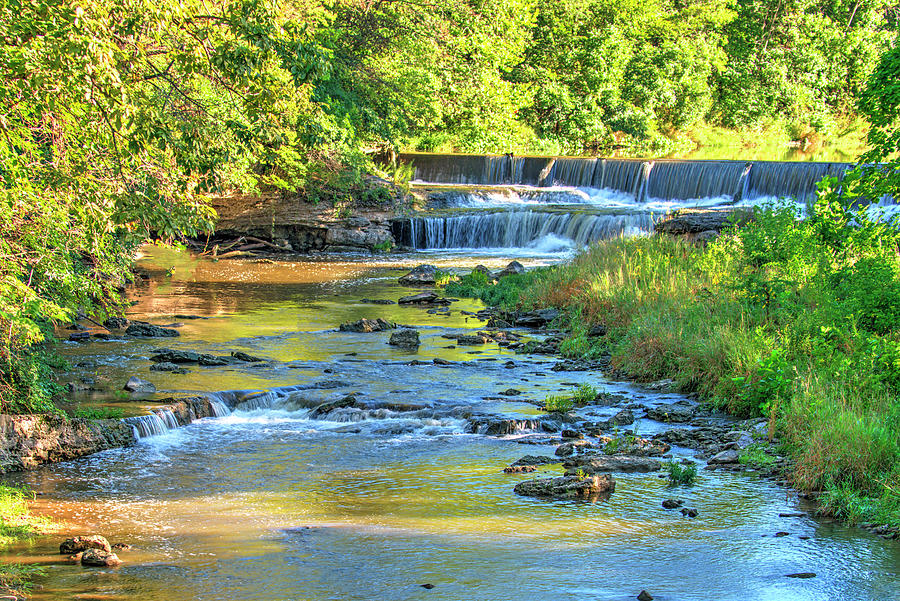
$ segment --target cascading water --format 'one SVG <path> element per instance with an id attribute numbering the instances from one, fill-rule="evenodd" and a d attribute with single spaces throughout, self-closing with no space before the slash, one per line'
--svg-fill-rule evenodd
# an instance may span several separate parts
<path id="1" fill-rule="evenodd" d="M 527 157 L 455 155 L 402 154 L 399 159 L 415 166 L 415 181 L 434 184 L 489 185 L 512 184 L 528 186 L 564 186 L 613 190 L 629 194 L 636 203 L 651 200 L 689 200 L 724 197 L 733 201 L 745 199 L 790 197 L 805 203 L 815 192 L 817 182 L 827 175 L 840 177 L 853 165 L 845 163 L 703 160 L 696 161 L 667 159 L 651 160 L 628 159 Z"/>
<path id="2" fill-rule="evenodd" d="M 450 216 L 428 217 L 414 217 L 395 224 L 395 235 L 402 244 L 421 249 L 462 248 L 524 248 L 550 235 L 567 239 L 576 245 L 583 246 L 596 241 L 651 230 L 653 216 L 649 213 L 615 214 L 598 214 L 583 212 L 543 212 L 527 210 L 518 210 L 488 213 L 473 213 Z"/>
<path id="3" fill-rule="evenodd" d="M 791 198 L 802 205 L 814 199 L 818 183 L 825 175 L 840 178 L 852 165 L 848 163 L 784 162 L 767 161 L 571 158 L 455 155 L 403 154 L 399 159 L 415 166 L 416 185 L 427 189 L 428 209 L 470 209 L 491 207 L 494 211 L 413 216 L 394 221 L 393 234 L 400 244 L 417 249 L 484 248 L 533 248 L 542 237 L 550 235 L 567 239 L 576 247 L 611 237 L 651 232 L 655 216 L 683 207 L 707 207 L 750 206 L 781 198 Z M 893 199 L 882 199 L 878 204 L 888 216 L 896 212 Z M 522 211 L 522 205 L 541 205 L 541 210 Z"/>

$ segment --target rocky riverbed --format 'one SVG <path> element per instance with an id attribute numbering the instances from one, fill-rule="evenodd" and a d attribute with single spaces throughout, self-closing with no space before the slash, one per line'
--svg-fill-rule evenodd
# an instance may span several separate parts
<path id="1" fill-rule="evenodd" d="M 310 598 L 358 598 L 350 573 L 369 565 L 365 598 L 401 598 L 424 592 L 445 597 L 536 598 L 573 594 L 605 598 L 634 598 L 643 590 L 658 598 L 687 598 L 701 588 L 720 599 L 739 599 L 752 590 L 777 590 L 802 598 L 839 586 L 849 599 L 863 599 L 897 582 L 889 567 L 895 543 L 809 517 L 814 507 L 777 482 L 781 463 L 769 446 L 766 423 L 735 421 L 670 390 L 669 381 L 642 387 L 603 372 L 605 361 L 588 364 L 560 359 L 552 312 L 497 314 L 465 299 L 447 299 L 448 304 L 395 304 L 398 299 L 420 293 L 396 281 L 410 270 L 333 264 L 249 264 L 232 279 L 216 284 L 193 264 L 168 262 L 152 274 L 130 318 L 178 330 L 180 337 L 116 336 L 66 344 L 76 369 L 70 378 L 94 377 L 96 390 L 79 392 L 82 406 L 119 407 L 146 417 L 127 421 L 141 437 L 136 444 L 6 478 L 38 490 L 38 509 L 74 524 L 69 531 L 19 552 L 60 566 L 45 583 L 45 598 L 59 599 L 104 590 L 137 599 L 171 593 L 190 598 L 215 598 L 221 590 L 247 598 L 293 598 L 302 593 Z M 57 548 L 64 537 L 96 533 L 134 545 L 119 568 L 99 568 L 88 581 L 61 561 Z M 597 392 L 565 412 L 543 410 L 548 396 L 571 395 L 588 384 Z M 875 553 L 850 571 L 878 566 L 882 577 L 843 585 L 860 548 Z M 698 468 L 695 485 L 669 485 L 669 464 Z M 673 549 L 690 553 L 704 568 L 688 576 L 672 559 Z M 133 375 L 154 385 L 154 393 L 116 393 Z M 390 345 L 391 335 L 415 331 L 418 345 Z M 513 585 L 510 575 L 520 566 L 544 566 Z M 598 556 L 615 565 L 597 585 Z M 496 273 L 510 262 L 477 258 Z M 771 458 L 765 466 L 741 461 L 746 456 Z M 171 372 L 152 369 L 165 362 L 178 367 Z M 800 573 L 816 573 L 814 578 L 787 578 Z M 432 259 L 442 271 L 455 266 Z M 175 314 L 209 319 L 175 319 Z"/>

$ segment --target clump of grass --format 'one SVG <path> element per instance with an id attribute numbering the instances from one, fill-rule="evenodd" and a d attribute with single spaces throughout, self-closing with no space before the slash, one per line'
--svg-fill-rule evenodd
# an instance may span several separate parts
<path id="1" fill-rule="evenodd" d="M 774 456 L 770 455 L 767 451 L 766 446 L 760 443 L 755 443 L 744 449 L 739 456 L 739 463 L 744 465 L 767 466 L 774 464 L 776 460 Z"/>
<path id="2" fill-rule="evenodd" d="M 0 565 L 0 590 L 4 589 L 14 594 L 28 593 L 33 587 L 32 578 L 45 574 L 45 569 L 39 565 L 27 564 L 19 564 L 5 563 Z"/>
<path id="3" fill-rule="evenodd" d="M 566 412 L 571 410 L 574 406 L 574 400 L 571 396 L 557 395 L 550 395 L 544 399 L 544 409 L 549 412 Z"/>
<path id="4" fill-rule="evenodd" d="M 475 271 L 457 278 L 448 278 L 444 280 L 438 280 L 438 285 L 444 287 L 446 294 L 462 297 L 479 299 L 489 306 L 499 307 L 508 310 L 516 309 L 521 306 L 520 299 L 522 291 L 538 280 L 547 269 L 537 269 L 520 274 L 513 274 L 505 276 L 495 282 L 491 281 L 484 272 Z"/>
<path id="5" fill-rule="evenodd" d="M 599 392 L 595 387 L 588 383 L 583 383 L 575 389 L 573 397 L 574 403 L 580 406 L 592 403 L 596 398 Z"/>
<path id="6" fill-rule="evenodd" d="M 91 407 L 78 409 L 73 412 L 73 416 L 77 418 L 92 419 L 120 419 L 124 417 L 124 409 L 113 407 L 100 407 Z"/>
<path id="7" fill-rule="evenodd" d="M 692 463 L 685 465 L 674 461 L 670 461 L 665 464 L 665 468 L 667 473 L 667 478 L 670 486 L 683 485 L 693 485 L 697 479 L 697 469 L 696 464 Z"/>
<path id="8" fill-rule="evenodd" d="M 31 516 L 28 510 L 27 501 L 30 495 L 26 490 L 14 487 L 0 486 L 0 545 L 8 544 L 16 539 L 29 537 L 37 534 L 38 530 L 36 526 L 40 521 Z"/>

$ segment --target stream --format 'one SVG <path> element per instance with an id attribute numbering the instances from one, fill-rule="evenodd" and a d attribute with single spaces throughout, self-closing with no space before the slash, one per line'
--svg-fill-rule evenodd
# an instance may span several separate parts
<path id="1" fill-rule="evenodd" d="M 502 468 L 524 455 L 553 455 L 560 436 L 523 429 L 505 437 L 471 432 L 471 414 L 521 420 L 541 417 L 536 402 L 585 382 L 646 406 L 683 399 L 678 395 L 650 391 L 626 382 L 607 381 L 599 372 L 552 371 L 555 357 L 517 354 L 496 344 L 461 346 L 441 335 L 482 329 L 484 322 L 465 314 L 482 306 L 462 299 L 443 313 L 416 307 L 372 304 L 361 299 L 396 299 L 416 290 L 399 286 L 396 279 L 417 263 L 428 262 L 443 268 L 502 267 L 515 255 L 470 252 L 322 258 L 294 262 L 206 261 L 173 250 L 150 248 L 141 263 L 151 276 L 136 292 L 129 316 L 165 325 L 180 320 L 180 337 L 64 343 L 64 352 L 76 367 L 68 377 L 117 391 L 132 374 L 153 382 L 160 392 L 137 399 L 110 392 L 84 392 L 76 401 L 84 406 L 115 406 L 137 415 L 167 396 L 237 390 L 270 392 L 267 403 L 238 404 L 233 412 L 143 439 L 133 446 L 2 478 L 6 484 L 26 485 L 39 493 L 32 510 L 62 523 L 61 531 L 8 549 L 3 560 L 46 564 L 33 599 L 252 599 L 257 600 L 540 599 L 633 599 L 644 589 L 660 600 L 892 599 L 900 589 L 900 545 L 860 530 L 808 517 L 810 510 L 792 491 L 756 475 L 702 469 L 696 486 L 671 488 L 658 473 L 616 474 L 617 490 L 605 501 L 549 501 L 513 494 L 517 481 L 562 473 L 558 463 L 529 474 L 504 474 Z M 88 568 L 64 563 L 56 548 L 64 537 L 92 533 L 133 545 L 118 568 Z M 265 359 L 263 363 L 209 367 L 190 366 L 187 374 L 150 371 L 149 355 L 161 347 L 219 354 L 240 350 Z M 389 332 L 343 333 L 336 326 L 362 317 L 383 318 L 417 328 L 422 340 L 417 352 L 386 345 Z M 329 414 L 329 419 L 310 419 L 309 407 L 350 393 L 368 403 L 418 407 L 415 411 L 380 409 Z M 528 267 L 558 261 L 563 255 L 531 250 L 517 253 Z M 645 436 L 673 427 L 641 417 L 625 430 Z M 694 519 L 660 506 L 666 498 L 679 498 L 700 512 Z M 620 406 L 579 408 L 581 416 L 610 417 Z M 693 457 L 693 450 L 673 447 L 674 457 Z M 812 572 L 815 578 L 786 578 L 786 574 Z M 521 393 L 507 397 L 500 393 L 512 387 Z M 176 314 L 205 318 L 178 320 Z"/>

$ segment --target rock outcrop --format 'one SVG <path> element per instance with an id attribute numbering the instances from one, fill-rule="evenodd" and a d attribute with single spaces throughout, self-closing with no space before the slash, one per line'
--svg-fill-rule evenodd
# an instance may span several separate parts
<path id="1" fill-rule="evenodd" d="M 130 445 L 136 441 L 132 428 L 121 420 L 99 420 L 76 418 L 66 418 L 56 415 L 0 415 L 0 473 L 34 468 L 42 464 L 51 463 L 72 459 L 105 450 Z"/>

